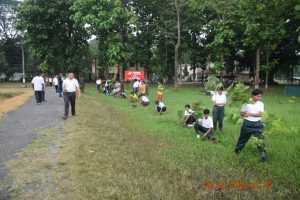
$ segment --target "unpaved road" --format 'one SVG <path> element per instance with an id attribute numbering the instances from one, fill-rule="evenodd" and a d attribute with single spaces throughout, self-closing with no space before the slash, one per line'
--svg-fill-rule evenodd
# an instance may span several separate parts
<path id="1" fill-rule="evenodd" d="M 13 158 L 16 153 L 20 152 L 22 148 L 23 148 L 35 138 L 34 130 L 41 128 L 46 128 L 58 125 L 58 124 L 62 123 L 63 109 L 63 99 L 59 99 L 55 93 L 53 88 L 48 88 L 46 91 L 46 102 L 41 105 L 36 105 L 34 97 L 31 97 L 28 101 L 18 108 L 8 113 L 4 118 L 0 119 L 0 182 L 4 181 L 4 178 L 8 171 L 5 167 L 5 162 Z M 9 199 L 8 194 L 4 191 L 0 191 L 0 200 Z"/>

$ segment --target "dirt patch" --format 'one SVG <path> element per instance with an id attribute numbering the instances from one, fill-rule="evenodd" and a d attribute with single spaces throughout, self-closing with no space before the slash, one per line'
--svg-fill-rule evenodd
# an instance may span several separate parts
<path id="1" fill-rule="evenodd" d="M 33 94 L 34 93 L 30 90 L 21 90 L 13 89 L 8 90 L 6 89 L 2 89 L 1 88 L 0 93 L 3 98 L 0 97 L 0 118 L 2 117 L 8 112 L 18 107 L 28 100 Z"/>

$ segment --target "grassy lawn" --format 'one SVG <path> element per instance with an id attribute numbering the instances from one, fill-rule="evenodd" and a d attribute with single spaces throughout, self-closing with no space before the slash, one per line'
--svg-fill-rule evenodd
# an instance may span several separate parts
<path id="1" fill-rule="evenodd" d="M 89 85 L 86 89 L 86 93 L 77 102 L 77 116 L 69 118 L 65 123 L 63 129 L 57 128 L 46 130 L 38 130 L 45 138 L 39 138 L 20 153 L 16 160 L 10 161 L 7 166 L 12 170 L 7 183 L 14 199 L 96 199 L 193 199 L 296 199 L 300 196 L 299 187 L 299 133 L 292 135 L 287 131 L 281 134 L 272 135 L 266 142 L 271 164 L 268 168 L 259 161 L 259 152 L 253 147 L 247 144 L 240 157 L 235 157 L 233 153 L 234 147 L 239 134 L 239 126 L 225 123 L 224 133 L 216 133 L 216 137 L 222 142 L 217 144 L 207 141 L 203 141 L 196 139 L 194 131 L 179 124 L 178 110 L 182 110 L 185 104 L 200 101 L 203 107 L 211 108 L 210 97 L 205 96 L 201 93 L 199 88 L 187 88 L 176 90 L 167 87 L 165 94 L 165 103 L 168 107 L 167 114 L 160 116 L 155 115 L 153 104 L 156 89 L 151 88 L 150 95 L 152 103 L 149 107 L 138 106 L 135 110 L 127 100 L 119 100 L 96 93 L 94 85 Z M 289 102 L 290 98 L 283 96 L 281 89 L 277 88 L 266 92 L 264 100 L 267 111 L 283 117 L 284 122 L 290 126 L 300 127 L 295 118 L 299 112 L 299 98 L 293 98 L 294 103 Z M 206 182 L 214 182 L 216 187 L 209 189 L 204 186 Z M 231 188 L 217 188 L 220 182 L 227 183 Z M 252 182 L 259 183 L 259 188 L 253 188 Z M 265 186 L 265 182 L 272 182 L 271 188 Z"/>
<path id="2" fill-rule="evenodd" d="M 0 89 L 0 102 L 6 99 L 8 99 L 19 95 L 23 93 L 19 92 L 11 91 L 1 91 Z"/>
<path id="3" fill-rule="evenodd" d="M 133 126 L 147 134 L 157 136 L 162 139 L 165 139 L 177 147 L 171 148 L 167 148 L 161 153 L 165 160 L 169 161 L 173 167 L 185 173 L 187 173 L 201 183 L 205 180 L 215 182 L 224 182 L 231 183 L 235 181 L 248 182 L 256 181 L 262 183 L 270 180 L 273 184 L 273 188 L 272 192 L 275 197 L 288 196 L 296 192 L 300 185 L 299 179 L 300 175 L 299 169 L 300 161 L 298 157 L 300 149 L 300 145 L 299 141 L 300 137 L 299 132 L 291 134 L 288 130 L 280 134 L 270 136 L 266 142 L 267 149 L 270 155 L 270 166 L 266 167 L 259 161 L 260 157 L 256 147 L 247 145 L 238 159 L 233 154 L 234 147 L 239 135 L 240 126 L 238 126 L 225 122 L 224 134 L 217 132 L 216 137 L 222 142 L 219 144 L 214 144 L 197 140 L 193 130 L 178 125 L 178 110 L 183 110 L 183 106 L 188 103 L 201 102 L 202 106 L 206 108 L 212 108 L 210 97 L 205 96 L 201 93 L 199 88 L 185 88 L 177 90 L 170 88 L 166 88 L 164 101 L 168 108 L 167 114 L 162 116 L 156 116 L 154 110 L 153 105 L 156 89 L 151 88 L 150 95 L 153 104 L 146 108 L 141 106 L 137 109 L 133 109 L 127 100 L 119 100 L 96 94 L 93 85 L 87 91 L 87 95 L 96 96 L 105 106 L 117 108 L 119 112 L 125 115 L 128 122 Z M 287 97 L 283 95 L 283 88 L 275 88 L 265 92 L 264 96 L 265 110 L 282 118 L 284 123 L 288 124 L 288 127 L 294 127 L 300 130 L 300 125 L 295 117 L 299 115 L 300 109 L 300 101 L 296 98 Z M 288 101 L 292 99 L 294 103 Z"/>
<path id="4" fill-rule="evenodd" d="M 18 88 L 31 87 L 31 83 L 28 82 L 24 84 L 21 82 L 0 82 L 0 88 Z"/>

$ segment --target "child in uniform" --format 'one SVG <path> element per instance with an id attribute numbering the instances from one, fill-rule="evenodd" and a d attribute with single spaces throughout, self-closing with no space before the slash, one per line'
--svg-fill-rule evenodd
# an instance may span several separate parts
<path id="1" fill-rule="evenodd" d="M 267 162 L 268 160 L 268 155 L 264 147 L 264 138 L 262 134 L 264 128 L 264 124 L 261 121 L 261 116 L 263 115 L 264 111 L 264 105 L 261 101 L 263 92 L 259 89 L 254 89 L 252 92 L 252 99 L 247 103 L 243 105 L 241 110 L 241 114 L 244 118 L 244 122 L 243 123 L 238 141 L 236 145 L 235 152 L 237 156 L 241 152 L 245 145 L 252 135 L 253 135 L 259 139 L 258 146 L 257 144 L 258 149 L 261 154 L 261 158 L 262 162 Z"/>

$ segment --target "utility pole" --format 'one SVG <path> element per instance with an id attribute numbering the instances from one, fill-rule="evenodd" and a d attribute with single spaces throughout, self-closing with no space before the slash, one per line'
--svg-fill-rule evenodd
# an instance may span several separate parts
<path id="1" fill-rule="evenodd" d="M 25 84 L 25 57 L 24 53 L 25 55 L 24 50 L 24 46 L 22 42 L 21 46 L 22 52 L 22 65 L 23 79 L 23 84 Z"/>

